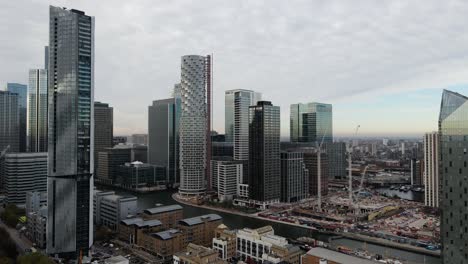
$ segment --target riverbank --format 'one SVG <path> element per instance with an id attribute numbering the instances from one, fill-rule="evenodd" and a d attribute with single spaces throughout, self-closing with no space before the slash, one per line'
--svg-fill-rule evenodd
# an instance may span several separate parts
<path id="1" fill-rule="evenodd" d="M 206 209 L 220 212 L 233 215 L 241 216 L 264 221 L 292 226 L 297 227 L 304 229 L 337 236 L 338 237 L 342 237 L 357 241 L 364 242 L 397 249 L 430 256 L 435 257 L 440 257 L 440 251 L 432 251 L 427 249 L 406 244 L 399 243 L 384 239 L 367 236 L 359 234 L 344 232 L 327 232 L 319 231 L 315 228 L 298 224 L 266 218 L 260 217 L 255 214 L 248 214 L 243 212 L 235 211 L 217 207 L 211 206 L 194 204 L 190 202 L 180 198 L 177 193 L 173 193 L 172 198 L 176 201 L 187 206 Z M 323 242 L 329 242 L 328 240 Z"/>

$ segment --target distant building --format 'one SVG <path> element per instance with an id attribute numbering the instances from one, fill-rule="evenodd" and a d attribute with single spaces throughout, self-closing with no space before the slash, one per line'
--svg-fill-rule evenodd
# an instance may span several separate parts
<path id="1" fill-rule="evenodd" d="M 168 177 L 168 183 L 176 185 L 180 182 L 179 163 L 179 128 L 181 109 L 181 98 L 179 97 L 160 100 L 155 100 L 152 105 L 148 107 L 148 163 L 167 167 Z"/>
<path id="2" fill-rule="evenodd" d="M 414 185 L 423 185 L 423 161 L 422 161 L 415 159 L 411 159 L 410 164 L 411 180 L 411 184 Z"/>
<path id="3" fill-rule="evenodd" d="M 281 152 L 281 201 L 288 203 L 297 202 L 308 197 L 309 189 L 309 172 L 305 165 L 304 160 L 304 154 L 300 152 Z"/>
<path id="4" fill-rule="evenodd" d="M 126 144 L 127 142 L 127 137 L 125 136 L 114 136 L 113 139 L 113 146 L 120 144 Z"/>
<path id="5" fill-rule="evenodd" d="M 40 153 L 7 153 L 4 159 L 2 169 L 5 182 L 5 188 L 7 199 L 7 203 L 22 205 L 26 204 L 26 193 L 33 191 L 45 192 L 47 189 L 47 153 L 42 152 Z"/>
<path id="6" fill-rule="evenodd" d="M 41 207 L 46 206 L 47 206 L 47 192 L 45 191 L 30 191 L 26 193 L 26 200 L 25 209 L 26 215 L 31 212 L 38 212 Z"/>
<path id="7" fill-rule="evenodd" d="M 131 145 L 131 158 L 132 162 L 135 161 L 141 161 L 139 162 L 147 163 L 148 152 L 148 148 L 147 145 L 144 145 L 135 144 Z"/>
<path id="8" fill-rule="evenodd" d="M 6 87 L 6 91 L 17 94 L 18 96 L 19 118 L 19 134 L 16 136 L 19 136 L 19 152 L 26 152 L 27 142 L 27 93 L 28 95 L 27 85 L 16 83 L 7 83 Z"/>
<path id="9" fill-rule="evenodd" d="M 19 107 L 20 99 L 18 94 L 5 91 L 0 91 L 0 127 L 3 129 L 0 129 L 0 152 L 4 150 L 9 146 L 9 152 L 20 152 L 20 112 Z"/>
<path id="10" fill-rule="evenodd" d="M 438 132 L 432 132 L 424 134 L 424 143 L 423 182 L 425 190 L 425 205 L 433 207 L 439 207 L 439 187 L 440 183 L 439 174 L 439 153 L 440 149 L 439 142 L 439 136 Z"/>
<path id="11" fill-rule="evenodd" d="M 48 88 L 47 69 L 31 69 L 29 72 L 29 88 L 28 97 L 27 120 L 27 148 L 29 152 L 47 152 L 48 122 Z"/>
<path id="12" fill-rule="evenodd" d="M 95 102 L 94 105 L 94 152 L 95 168 L 97 169 L 99 166 L 99 162 L 98 158 L 99 152 L 101 152 L 108 148 L 113 148 L 113 108 L 108 106 L 109 104 L 99 102 Z"/>
<path id="13" fill-rule="evenodd" d="M 328 173 L 329 179 L 342 179 L 347 177 L 346 170 L 347 164 L 346 151 L 347 151 L 345 142 L 335 142 L 329 143 L 324 144 L 325 151 L 328 157 L 329 165 L 328 169 L 329 175 Z"/>
<path id="14" fill-rule="evenodd" d="M 310 149 L 304 151 L 304 162 L 309 172 L 309 195 L 314 196 L 318 195 L 318 155 L 316 150 Z M 322 152 L 321 157 L 321 195 L 327 195 L 328 193 L 329 165 L 328 156 Z"/>
<path id="15" fill-rule="evenodd" d="M 468 143 L 468 97 L 444 89 L 442 96 L 439 119 L 439 153 L 440 169 L 441 197 L 440 206 L 442 214 L 441 217 L 441 228 L 440 233 L 442 244 L 442 263 L 446 264 L 459 263 L 468 263 L 468 222 L 468 215 L 467 211 L 468 201 L 468 182 L 466 178 L 468 171 L 467 167 Z"/>
<path id="16" fill-rule="evenodd" d="M 257 263 L 261 263 L 263 260 L 262 258 L 264 254 L 270 254 L 273 245 L 284 247 L 288 246 L 288 242 L 286 238 L 275 235 L 272 226 L 265 226 L 260 228 L 254 229 L 245 228 L 237 231 L 237 255 L 244 263 L 247 259 L 251 259 Z"/>
<path id="17" fill-rule="evenodd" d="M 249 119 L 250 120 L 249 127 L 249 193 L 250 199 L 261 202 L 263 207 L 265 203 L 277 202 L 280 198 L 281 179 L 280 162 L 280 107 L 271 105 L 271 102 L 263 101 L 259 101 L 256 106 L 249 107 L 250 112 Z"/>
<path id="18" fill-rule="evenodd" d="M 298 104 L 292 104 L 290 107 L 290 142 L 317 142 L 319 143 L 324 142 L 333 142 L 332 115 L 332 104 L 327 104 L 312 102 L 314 103 Z"/>
<path id="19" fill-rule="evenodd" d="M 130 138 L 130 143 L 135 144 L 143 145 L 147 146 L 148 144 L 148 134 L 132 134 Z"/>
<path id="20" fill-rule="evenodd" d="M 101 199 L 96 199 L 99 194 L 99 191 L 95 190 L 94 195 L 94 199 L 96 200 L 95 209 L 95 214 L 96 224 L 106 226 L 112 230 L 116 231 L 119 225 L 120 221 L 125 219 L 129 217 L 134 217 L 137 213 L 137 197 L 133 196 L 128 196 L 126 197 L 118 195 L 114 193 L 107 193 L 99 198 Z"/>
<path id="21" fill-rule="evenodd" d="M 136 161 L 131 163 L 125 163 L 124 165 L 120 165 L 117 170 L 117 183 L 121 185 L 122 187 L 132 189 L 136 189 L 148 187 L 162 186 L 166 186 L 166 167 L 153 165 Z"/>
<path id="22" fill-rule="evenodd" d="M 185 250 L 177 253 L 173 256 L 173 264 L 203 264 L 207 263 L 214 264 L 228 264 L 228 262 L 218 257 L 218 252 L 214 249 L 190 243 Z"/>
<path id="23" fill-rule="evenodd" d="M 233 143 L 229 142 L 212 142 L 212 157 L 222 156 L 227 157 L 225 156 L 233 157 L 234 154 L 234 150 Z"/>

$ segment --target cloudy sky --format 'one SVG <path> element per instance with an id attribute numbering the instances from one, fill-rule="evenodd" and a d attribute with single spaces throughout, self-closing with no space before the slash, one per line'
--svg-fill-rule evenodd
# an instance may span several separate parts
<path id="1" fill-rule="evenodd" d="M 180 56 L 187 54 L 214 54 L 214 129 L 224 132 L 224 91 L 238 88 L 255 90 L 263 93 L 263 98 L 281 106 L 282 135 L 289 135 L 289 107 L 291 103 L 316 101 L 334 104 L 334 135 L 350 135 L 359 123 L 361 135 L 418 135 L 437 128 L 438 110 L 442 89 L 450 89 L 468 95 L 468 1 L 434 0 L 369 1 L 223 0 L 173 0 L 169 1 L 149 0 L 128 1 L 116 0 L 75 0 L 71 1 L 39 0 L 16 0 L 0 2 L 0 85 L 10 82 L 27 83 L 27 69 L 43 67 L 43 47 L 48 41 L 48 4 L 83 10 L 96 18 L 95 45 L 95 100 L 111 103 L 114 108 L 114 134 L 147 133 L 147 107 L 154 100 L 169 97 L 173 84 L 180 81 Z"/>

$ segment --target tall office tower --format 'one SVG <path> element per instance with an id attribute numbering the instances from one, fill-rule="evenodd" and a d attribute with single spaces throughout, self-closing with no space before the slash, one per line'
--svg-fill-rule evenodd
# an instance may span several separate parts
<path id="1" fill-rule="evenodd" d="M 304 162 L 309 172 L 309 195 L 314 196 L 318 195 L 318 185 L 319 187 L 318 178 L 318 155 L 316 149 L 310 148 L 303 148 L 304 156 Z M 321 178 L 320 176 L 321 184 L 321 195 L 328 195 L 329 164 L 329 160 L 327 155 L 322 152 L 321 155 Z"/>
<path id="2" fill-rule="evenodd" d="M 44 68 L 47 72 L 49 69 L 49 48 L 50 47 L 46 46 L 44 48 Z"/>
<path id="3" fill-rule="evenodd" d="M 438 132 L 433 132 L 424 134 L 424 166 L 423 179 L 425 190 L 425 205 L 433 207 L 439 207 L 439 183 L 440 185 L 439 176 L 439 136 Z"/>
<path id="4" fill-rule="evenodd" d="M 47 152 L 47 138 L 48 114 L 47 109 L 48 107 L 47 70 L 43 69 L 31 69 L 29 72 L 29 91 L 28 96 L 27 125 L 27 148 L 29 152 Z"/>
<path id="5" fill-rule="evenodd" d="M 36 191 L 45 192 L 47 187 L 47 153 L 43 152 L 39 153 L 7 153 L 3 162 L 1 171 L 5 180 L 5 186 L 7 201 L 7 203 L 22 205 L 26 204 L 26 193 L 30 191 Z"/>
<path id="6" fill-rule="evenodd" d="M 92 209 L 92 199 L 94 164 L 94 64 L 94 18 L 86 15 L 81 11 L 50 6 L 50 18 L 49 45 L 50 51 L 48 87 L 49 102 L 48 133 L 48 196 L 47 253 L 75 259 L 79 254 L 86 255 L 93 242 Z"/>
<path id="7" fill-rule="evenodd" d="M 441 207 L 441 223 L 442 261 L 444 264 L 463 263 L 468 263 L 468 214 L 467 210 L 468 206 L 468 181 L 466 177 L 468 173 L 467 165 L 468 145 L 468 98 L 460 94 L 446 90 L 443 90 L 439 119 L 439 149 L 441 194 L 440 209 Z"/>
<path id="8" fill-rule="evenodd" d="M 308 197 L 309 189 L 309 172 L 305 165 L 303 157 L 304 154 L 300 152 L 281 152 L 281 201 L 288 203 L 297 202 Z"/>
<path id="9" fill-rule="evenodd" d="M 342 179 L 347 177 L 346 170 L 347 166 L 346 151 L 346 142 L 334 142 L 332 143 L 325 143 L 324 145 L 325 151 L 328 157 L 329 164 L 328 173 L 329 179 Z"/>
<path id="10" fill-rule="evenodd" d="M 0 153 L 6 149 L 9 146 L 8 152 L 19 152 L 20 148 L 20 140 L 19 136 L 20 126 L 20 111 L 18 106 L 18 102 L 19 98 L 18 94 L 5 91 L 0 91 Z"/>
<path id="11" fill-rule="evenodd" d="M 281 183 L 280 166 L 280 106 L 273 106 L 269 101 L 259 101 L 256 106 L 249 106 L 249 175 L 248 179 L 249 187 L 249 195 L 252 200 L 263 202 L 271 202 L 280 200 Z"/>
<path id="12" fill-rule="evenodd" d="M 423 185 L 423 163 L 421 160 L 415 159 L 411 159 L 410 162 L 411 183 L 411 185 Z"/>
<path id="13" fill-rule="evenodd" d="M 167 174 L 167 183 L 173 185 L 177 185 L 179 181 L 179 126 L 181 110 L 181 101 L 180 97 L 166 99 L 153 101 L 152 105 L 148 107 L 148 163 L 166 167 Z"/>
<path id="14" fill-rule="evenodd" d="M 7 83 L 6 90 L 7 91 L 18 94 L 19 119 L 19 152 L 26 152 L 27 139 L 27 132 L 26 134 L 27 126 L 27 85 L 16 83 Z"/>
<path id="15" fill-rule="evenodd" d="M 248 159 L 248 129 L 249 107 L 257 104 L 257 102 L 261 100 L 261 93 L 255 92 L 250 90 L 237 89 L 225 91 L 225 130 L 226 142 L 235 142 L 238 147 L 238 154 L 236 155 L 238 160 L 244 159 Z"/>
<path id="16" fill-rule="evenodd" d="M 181 66 L 181 111 L 179 136 L 180 140 L 180 182 L 179 193 L 189 195 L 195 195 L 203 193 L 210 187 L 210 180 L 205 178 L 209 174 L 210 170 L 207 164 L 211 160 L 209 139 L 210 135 L 209 106 L 209 100 L 211 97 L 210 89 L 211 73 L 211 60 L 210 56 L 187 55 L 182 57 Z"/>
<path id="17" fill-rule="evenodd" d="M 96 172 L 99 165 L 98 160 L 98 153 L 104 151 L 109 148 L 113 148 L 113 108 L 108 106 L 109 104 L 99 102 L 95 102 L 94 105 L 94 158 L 95 170 Z"/>
<path id="18" fill-rule="evenodd" d="M 291 142 L 323 142 L 333 142 L 332 115 L 332 104 L 326 104 L 313 102 L 304 104 L 300 103 L 290 105 L 290 138 Z"/>

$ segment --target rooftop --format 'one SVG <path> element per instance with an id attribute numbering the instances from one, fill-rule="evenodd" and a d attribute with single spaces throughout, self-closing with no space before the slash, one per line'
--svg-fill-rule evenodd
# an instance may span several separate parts
<path id="1" fill-rule="evenodd" d="M 180 233 L 180 231 L 176 229 L 171 229 L 163 231 L 157 233 L 153 233 L 152 235 L 161 239 L 164 240 L 172 239 L 176 234 Z"/>
<path id="2" fill-rule="evenodd" d="M 182 210 L 183 209 L 182 206 L 178 205 L 179 204 L 175 204 L 173 205 L 163 206 L 152 208 L 151 208 L 144 210 L 144 213 L 152 215 L 161 213 L 174 211 L 178 210 Z"/>
<path id="3" fill-rule="evenodd" d="M 151 220 L 146 220 L 146 221 L 141 218 L 138 217 L 136 218 L 125 219 L 120 222 L 128 226 L 133 225 L 140 227 L 152 227 L 162 225 L 162 224 L 160 221 L 155 219 Z"/>
<path id="4" fill-rule="evenodd" d="M 345 254 L 327 249 L 318 247 L 314 248 L 313 248 L 307 252 L 307 255 L 315 256 L 321 258 L 331 261 L 339 263 L 354 264 L 375 264 L 375 262 L 373 261 Z"/>
<path id="5" fill-rule="evenodd" d="M 183 219 L 178 222 L 180 223 L 189 226 L 197 225 L 203 223 L 204 221 L 205 220 L 210 222 L 212 221 L 221 220 L 222 218 L 222 217 L 216 214 L 206 214 L 208 215 L 204 215 L 191 218 Z"/>

